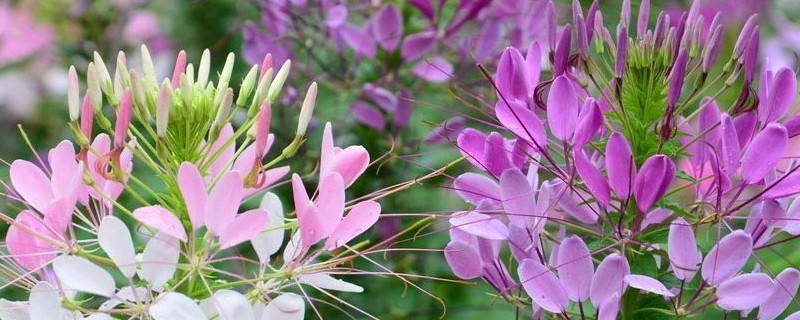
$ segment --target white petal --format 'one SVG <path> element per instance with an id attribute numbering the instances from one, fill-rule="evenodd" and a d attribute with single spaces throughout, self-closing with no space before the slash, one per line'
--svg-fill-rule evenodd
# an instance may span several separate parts
<path id="1" fill-rule="evenodd" d="M 667 289 L 661 282 L 656 279 L 643 275 L 639 275 L 629 274 L 624 277 L 624 281 L 629 285 L 634 288 L 668 297 L 672 297 L 675 295 Z"/>
<path id="2" fill-rule="evenodd" d="M 10 301 L 4 299 L 0 299 L 0 319 L 7 320 L 29 320 L 30 318 L 28 310 L 28 305 L 22 302 Z"/>
<path id="3" fill-rule="evenodd" d="M 283 243 L 285 234 L 285 230 L 279 227 L 284 224 L 284 213 L 282 203 L 278 196 L 271 192 L 267 192 L 262 199 L 260 207 L 268 212 L 269 219 L 267 226 L 268 231 L 262 232 L 251 241 L 261 264 L 270 262 L 270 256 L 274 254 L 279 250 Z"/>
<path id="4" fill-rule="evenodd" d="M 301 245 L 300 232 L 296 232 L 294 236 L 289 241 L 284 249 L 283 255 L 284 263 L 285 265 L 289 263 L 295 259 L 300 253 Z"/>
<path id="5" fill-rule="evenodd" d="M 113 320 L 113 319 L 110 315 L 103 313 L 97 313 L 90 315 L 91 316 L 85 318 L 85 320 Z"/>
<path id="6" fill-rule="evenodd" d="M 46 282 L 39 282 L 31 291 L 29 298 L 29 312 L 31 320 L 49 320 L 61 318 L 60 301 L 60 297 L 56 288 Z"/>
<path id="7" fill-rule="evenodd" d="M 86 259 L 78 256 L 63 255 L 53 260 L 53 270 L 60 281 L 65 288 L 78 291 L 107 297 L 111 297 L 115 291 L 116 287 L 113 277 L 105 270 Z"/>
<path id="8" fill-rule="evenodd" d="M 293 293 L 285 293 L 275 298 L 266 306 L 262 315 L 261 320 L 300 320 L 304 319 L 305 304 L 302 297 Z"/>
<path id="9" fill-rule="evenodd" d="M 148 289 L 141 287 L 126 286 L 118 290 L 115 296 L 103 303 L 97 310 L 103 311 L 107 311 L 113 309 L 124 301 L 135 302 L 133 303 L 142 302 L 149 302 L 150 297 L 150 293 Z"/>
<path id="10" fill-rule="evenodd" d="M 188 320 L 207 319 L 199 306 L 191 299 L 182 294 L 173 292 L 168 292 L 158 297 L 153 305 L 150 306 L 149 311 L 150 316 L 157 320 Z"/>
<path id="11" fill-rule="evenodd" d="M 136 271 L 135 251 L 131 235 L 129 230 L 122 220 L 113 216 L 107 216 L 101 221 L 98 231 L 98 240 L 100 245 L 106 253 L 117 266 L 124 276 L 128 278 L 132 278 Z"/>
<path id="12" fill-rule="evenodd" d="M 363 292 L 363 288 L 357 285 L 341 280 L 335 278 L 325 273 L 314 273 L 310 274 L 303 274 L 298 276 L 298 280 L 302 283 L 311 285 L 321 289 L 348 292 L 354 292 L 359 293 Z"/>
<path id="13" fill-rule="evenodd" d="M 219 314 L 219 319 L 224 320 L 231 320 L 254 319 L 255 315 L 253 308 L 248 299 L 243 295 L 235 291 L 225 289 L 217 291 L 211 298 L 204 300 L 205 309 L 211 309 L 211 314 L 206 310 L 205 314 L 211 318 Z"/>
<path id="14" fill-rule="evenodd" d="M 162 291 L 164 283 L 173 277 L 178 262 L 180 251 L 178 240 L 164 233 L 159 233 L 148 241 L 141 258 L 141 269 L 138 276 L 147 280 L 153 291 Z"/>

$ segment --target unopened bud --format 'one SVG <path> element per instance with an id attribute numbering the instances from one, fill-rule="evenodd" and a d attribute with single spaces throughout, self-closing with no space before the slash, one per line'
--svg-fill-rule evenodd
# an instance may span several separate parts
<path id="1" fill-rule="evenodd" d="M 69 116 L 71 121 L 77 121 L 80 113 L 79 89 L 79 82 L 77 74 L 74 66 L 71 66 L 68 73 L 68 106 Z"/>
<path id="2" fill-rule="evenodd" d="M 87 73 L 87 92 L 91 95 L 92 107 L 96 112 L 99 112 L 102 106 L 102 94 L 100 81 L 99 74 L 97 68 L 93 62 L 90 62 L 88 66 Z"/>
<path id="3" fill-rule="evenodd" d="M 200 63 L 198 67 L 197 81 L 196 81 L 201 88 L 205 88 L 208 81 L 209 74 L 210 70 L 210 51 L 207 49 L 203 51 L 201 58 Z"/>
<path id="4" fill-rule="evenodd" d="M 147 49 L 146 45 L 142 44 L 140 48 L 141 60 L 144 73 L 144 78 L 141 80 L 146 80 L 145 83 L 152 84 L 154 87 L 157 83 L 156 75 L 154 65 L 150 54 L 148 49 Z"/>
<path id="5" fill-rule="evenodd" d="M 299 117 L 297 130 L 296 132 L 296 136 L 304 136 L 312 117 L 316 99 L 317 93 L 317 83 L 313 82 L 310 86 L 304 99 Z"/>
<path id="6" fill-rule="evenodd" d="M 245 105 L 247 100 L 250 96 L 256 86 L 256 82 L 259 71 L 258 65 L 254 65 L 249 72 L 243 81 L 237 98 L 236 105 L 241 107 Z"/>
<path id="7" fill-rule="evenodd" d="M 105 63 L 102 58 L 98 52 L 94 52 L 94 64 L 97 69 L 98 76 L 99 76 L 98 80 L 104 93 L 108 96 L 114 95 L 112 79 Z"/>
<path id="8" fill-rule="evenodd" d="M 267 98 L 270 102 L 274 102 L 281 90 L 288 75 L 289 70 L 291 66 L 291 60 L 287 59 L 281 67 L 277 73 L 268 90 L 267 94 Z"/>
<path id="9" fill-rule="evenodd" d="M 233 53 L 229 53 L 226 59 L 223 69 L 221 73 L 216 87 L 217 91 L 215 98 L 215 102 L 219 103 L 223 97 L 223 95 L 228 87 L 231 76 L 233 69 L 235 56 Z"/>
<path id="10" fill-rule="evenodd" d="M 156 119 L 156 125 L 157 133 L 158 137 L 163 138 L 166 136 L 168 122 L 169 116 L 169 111 L 171 103 L 171 98 L 169 94 L 167 83 L 163 83 L 161 87 L 158 94 L 157 104 Z"/>

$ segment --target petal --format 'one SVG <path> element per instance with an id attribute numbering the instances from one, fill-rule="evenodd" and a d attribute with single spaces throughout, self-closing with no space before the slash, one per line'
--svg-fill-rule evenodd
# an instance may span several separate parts
<path id="1" fill-rule="evenodd" d="M 559 76 L 553 81 L 547 101 L 547 117 L 549 126 L 554 136 L 563 141 L 567 141 L 574 132 L 578 118 L 580 105 L 573 85 L 567 76 Z"/>
<path id="2" fill-rule="evenodd" d="M 310 285 L 323 290 L 331 290 L 343 292 L 349 292 L 360 293 L 364 291 L 363 287 L 341 280 L 337 279 L 325 273 L 312 273 L 308 274 L 302 274 L 298 276 L 298 281 L 301 283 Z"/>
<path id="3" fill-rule="evenodd" d="M 671 159 L 664 155 L 659 154 L 649 157 L 642 166 L 637 175 L 635 180 L 634 191 L 638 207 L 641 212 L 647 212 L 653 204 L 657 201 L 664 195 L 671 184 L 675 176 L 675 166 Z"/>
<path id="4" fill-rule="evenodd" d="M 266 229 L 270 230 L 262 232 L 252 239 L 251 243 L 261 263 L 268 263 L 270 260 L 270 256 L 278 252 L 283 243 L 285 235 L 285 230 L 281 227 L 284 223 L 284 212 L 282 203 L 278 196 L 271 192 L 267 192 L 261 200 L 260 208 L 267 211 L 269 219 Z"/>
<path id="5" fill-rule="evenodd" d="M 609 186 L 605 178 L 600 171 L 585 155 L 582 150 L 575 150 L 573 156 L 575 163 L 575 168 L 585 184 L 590 191 L 595 197 L 595 199 L 605 207 L 607 207 L 610 201 L 610 195 Z"/>
<path id="6" fill-rule="evenodd" d="M 457 212 L 453 214 L 449 221 L 451 225 L 473 235 L 487 239 L 498 240 L 505 240 L 508 236 L 508 227 L 495 217 L 479 213 L 473 211 L 465 214 Z"/>
<path id="7" fill-rule="evenodd" d="M 612 295 L 615 294 L 621 295 L 625 289 L 624 276 L 630 274 L 630 268 L 626 258 L 618 253 L 612 253 L 604 258 L 598 266 L 592 280 L 590 291 L 590 299 L 594 305 L 599 305 Z"/>
<path id="8" fill-rule="evenodd" d="M 675 295 L 667 289 L 661 282 L 656 279 L 647 276 L 641 275 L 635 275 L 631 274 L 625 276 L 624 279 L 625 283 L 634 288 L 642 290 L 648 292 L 653 293 L 667 297 L 672 297 Z"/>
<path id="9" fill-rule="evenodd" d="M 52 174 L 51 181 L 53 188 L 54 197 L 58 197 L 68 195 L 74 191 L 74 180 L 82 176 L 75 158 L 75 152 L 73 144 L 69 140 L 64 140 L 51 150 L 48 156 L 49 160 L 49 164 L 52 169 Z"/>
<path id="10" fill-rule="evenodd" d="M 594 267 L 591 258 L 591 254 L 587 246 L 581 238 L 573 235 L 564 239 L 559 245 L 558 254 L 558 264 L 557 268 L 559 277 L 570 299 L 574 301 L 585 301 L 589 296 L 591 282 L 594 271 Z"/>
<path id="11" fill-rule="evenodd" d="M 763 195 L 764 198 L 771 199 L 777 199 L 786 197 L 794 195 L 800 192 L 800 172 L 792 172 L 783 177 L 780 177 L 780 181 L 775 181 L 773 185 L 768 184 L 768 186 L 771 186 Z"/>
<path id="12" fill-rule="evenodd" d="M 636 167 L 630 145 L 625 137 L 620 132 L 615 132 L 610 135 L 606 148 L 606 168 L 610 187 L 621 200 L 626 200 L 630 194 L 636 174 Z"/>
<path id="13" fill-rule="evenodd" d="M 41 239 L 28 230 L 29 229 L 42 235 L 53 238 L 53 234 L 49 231 L 50 227 L 43 222 L 36 213 L 30 210 L 24 210 L 18 214 L 13 223 L 8 229 L 5 241 L 9 252 L 16 262 L 28 270 L 36 270 L 46 264 L 55 257 L 56 253 L 60 251 L 55 245 L 48 241 Z"/>
<path id="14" fill-rule="evenodd" d="M 353 184 L 356 179 L 365 172 L 370 160 L 369 154 L 365 148 L 361 146 L 348 146 L 348 147 L 340 151 L 331 162 L 329 169 L 330 171 L 334 171 L 340 174 L 343 180 L 344 186 L 346 188 Z"/>
<path id="15" fill-rule="evenodd" d="M 401 53 L 403 59 L 409 61 L 414 60 L 424 55 L 433 47 L 436 42 L 436 35 L 435 31 L 424 31 L 406 36 L 402 44 Z"/>
<path id="16" fill-rule="evenodd" d="M 211 155 L 217 155 L 208 170 L 209 176 L 215 177 L 221 174 L 223 170 L 227 170 L 226 166 L 230 166 L 230 163 L 234 156 L 236 151 L 236 144 L 235 139 L 233 139 L 234 132 L 232 126 L 229 124 L 222 128 L 217 139 L 210 148 L 209 153 Z M 205 189 L 205 184 L 203 184 L 203 185 Z"/>
<path id="17" fill-rule="evenodd" d="M 16 192 L 35 209 L 42 212 L 50 203 L 54 197 L 52 189 L 50 187 L 50 181 L 43 171 L 33 163 L 22 160 L 15 160 L 10 167 L 10 180 Z"/>
<path id="18" fill-rule="evenodd" d="M 542 50 L 540 45 L 538 41 L 534 39 L 529 46 L 525 57 L 526 69 L 529 79 L 530 84 L 534 86 L 538 85 L 540 77 L 541 70 L 542 56 Z M 533 91 L 533 86 L 529 92 L 532 99 Z"/>
<path id="19" fill-rule="evenodd" d="M 26 303 L 14 301 L 9 301 L 5 299 L 0 299 L 0 318 L 10 320 L 32 320 L 29 313 L 28 309 L 28 304 Z M 48 320 L 52 319 L 53 314 L 47 314 L 46 317 L 41 317 L 35 320 Z"/>
<path id="20" fill-rule="evenodd" d="M 720 133 L 721 135 L 721 151 L 719 156 L 719 160 L 722 169 L 730 178 L 734 175 L 738 169 L 741 156 L 741 148 L 739 144 L 738 136 L 734 122 L 729 115 L 723 114 L 720 119 L 721 125 Z"/>
<path id="21" fill-rule="evenodd" d="M 619 293 L 615 292 L 610 296 L 604 300 L 599 309 L 598 320 L 613 320 L 617 319 L 621 303 L 621 297 Z"/>
<path id="22" fill-rule="evenodd" d="M 591 140 L 603 124 L 603 115 L 596 101 L 592 98 L 587 98 L 582 109 L 581 110 L 578 121 L 576 125 L 575 133 L 572 138 L 572 143 L 575 149 L 581 149 L 587 142 Z"/>
<path id="23" fill-rule="evenodd" d="M 332 232 L 326 243 L 325 248 L 331 250 L 344 245 L 351 240 L 364 232 L 377 222 L 381 211 L 381 207 L 379 203 L 370 200 L 357 203 L 341 221 Z"/>
<path id="24" fill-rule="evenodd" d="M 223 289 L 215 292 L 213 296 L 209 300 L 213 307 L 212 314 L 207 314 L 208 318 L 213 318 L 217 316 L 218 319 L 227 320 L 234 320 L 255 319 L 255 313 L 249 300 L 242 294 L 232 290 Z"/>
<path id="25" fill-rule="evenodd" d="M 192 163 L 188 162 L 184 162 L 178 170 L 178 187 L 181 191 L 181 196 L 183 196 L 183 200 L 186 205 L 186 209 L 189 213 L 189 218 L 192 222 L 194 229 L 200 228 L 204 223 L 203 218 L 205 211 L 206 201 L 208 197 L 206 193 L 206 184 L 196 166 Z"/>
<path id="26" fill-rule="evenodd" d="M 436 56 L 421 61 L 414 65 L 411 70 L 411 73 L 425 80 L 432 82 L 443 82 L 449 80 L 454 70 L 453 65 L 448 61 L 442 57 Z"/>
<path id="27" fill-rule="evenodd" d="M 518 268 L 519 277 L 524 289 L 537 305 L 548 311 L 555 313 L 560 313 L 565 311 L 569 303 L 566 291 L 563 287 L 554 273 L 535 259 L 525 259 Z"/>
<path id="28" fill-rule="evenodd" d="M 475 205 L 480 204 L 484 199 L 488 199 L 492 201 L 498 201 L 502 199 L 500 187 L 494 180 L 482 175 L 474 173 L 465 173 L 460 175 L 454 180 L 453 187 L 460 197 L 469 202 Z"/>
<path id="29" fill-rule="evenodd" d="M 710 284 L 716 285 L 738 273 L 747 261 L 752 251 L 752 237 L 743 230 L 737 230 L 722 238 L 708 253 L 701 267 L 701 273 L 704 280 Z"/>
<path id="30" fill-rule="evenodd" d="M 394 5 L 388 4 L 380 8 L 378 12 L 376 13 L 374 23 L 372 24 L 375 37 L 381 47 L 388 51 L 392 51 L 397 48 L 398 45 L 403 34 L 403 24 L 402 17 L 398 9 Z"/>
<path id="31" fill-rule="evenodd" d="M 285 293 L 271 300 L 265 308 L 261 318 L 261 320 L 273 320 L 277 319 L 284 320 L 303 320 L 304 318 L 305 304 L 302 297 L 293 293 Z"/>
<path id="32" fill-rule="evenodd" d="M 534 192 L 526 176 L 515 166 L 504 171 L 500 178 L 500 186 L 503 202 L 503 207 L 508 216 L 511 223 L 520 226 L 525 226 L 532 220 L 536 209 L 534 198 Z"/>
<path id="33" fill-rule="evenodd" d="M 772 170 L 773 170 L 783 154 L 788 142 L 788 135 L 786 129 L 779 124 L 772 123 L 768 125 L 753 138 L 742 157 L 742 178 L 746 183 L 751 184 L 759 182 Z"/>
<path id="34" fill-rule="evenodd" d="M 509 156 L 512 151 L 507 149 L 508 146 L 504 137 L 498 133 L 492 131 L 487 138 L 484 144 L 484 158 L 483 165 L 486 170 L 494 176 L 499 177 L 504 170 L 512 166 L 512 164 Z"/>
<path id="35" fill-rule="evenodd" d="M 123 274 L 128 278 L 132 278 L 136 271 L 136 255 L 131 235 L 129 230 L 122 220 L 113 216 L 106 216 L 101 222 L 97 232 L 99 245 L 111 259 Z"/>
<path id="36" fill-rule="evenodd" d="M 471 163 L 477 167 L 483 168 L 482 162 L 484 161 L 484 144 L 487 137 L 485 134 L 472 128 L 468 128 L 459 133 L 456 144 L 462 155 Z"/>
<path id="37" fill-rule="evenodd" d="M 133 211 L 133 217 L 148 226 L 182 241 L 187 241 L 187 236 L 182 224 L 178 218 L 172 213 L 166 209 L 158 205 L 153 206 L 143 207 L 138 208 Z"/>
<path id="38" fill-rule="evenodd" d="M 147 281 L 151 289 L 159 292 L 164 289 L 164 284 L 173 277 L 180 257 L 180 246 L 177 239 L 163 232 L 155 235 L 148 242 L 141 256 L 141 268 L 138 273 L 139 277 Z"/>
<path id="39" fill-rule="evenodd" d="M 445 259 L 453 272 L 459 278 L 467 280 L 483 276 L 483 264 L 479 253 L 473 246 L 465 242 L 454 239 L 448 243 L 444 250 Z"/>
<path id="40" fill-rule="evenodd" d="M 36 284 L 31 291 L 29 298 L 29 303 L 30 305 L 28 309 L 30 320 L 46 320 L 61 319 L 60 298 L 59 291 L 47 282 L 43 281 Z M 11 318 L 3 317 L 3 319 L 8 319 L 17 320 L 27 319 L 27 317 L 9 317 Z M 6 306 L 0 306 L 1 308 Z"/>
<path id="41" fill-rule="evenodd" d="M 234 170 L 223 175 L 209 193 L 203 219 L 206 226 L 212 234 L 220 236 L 228 223 L 232 221 L 238 211 L 243 195 L 243 183 L 239 173 Z"/>
<path id="42" fill-rule="evenodd" d="M 318 187 L 319 194 L 315 200 L 315 204 L 320 214 L 319 220 L 323 230 L 322 238 L 330 236 L 333 231 L 340 222 L 344 214 L 345 202 L 345 190 L 342 178 L 336 171 L 323 176 Z"/>
<path id="43" fill-rule="evenodd" d="M 154 304 L 149 307 L 149 315 L 156 320 L 185 320 L 208 319 L 196 302 L 182 294 L 175 292 L 169 292 L 161 295 L 157 298 Z"/>
<path id="44" fill-rule="evenodd" d="M 302 247 L 309 247 L 328 235 L 324 232 L 325 228 L 321 223 L 320 213 L 318 212 L 317 208 L 309 199 L 304 186 L 298 174 L 293 174 L 292 180 L 295 210 L 297 216 L 299 227 L 303 240 Z"/>
<path id="45" fill-rule="evenodd" d="M 679 217 L 671 223 L 668 238 L 668 254 L 673 272 L 678 279 L 685 280 L 691 280 L 696 272 L 701 258 L 700 252 L 698 250 L 692 225 L 686 221 L 683 217 Z"/>
<path id="46" fill-rule="evenodd" d="M 361 100 L 357 100 L 351 105 L 350 110 L 357 121 L 371 128 L 378 130 L 385 130 L 386 120 L 382 112 L 370 104 L 366 102 Z"/>
<path id="47" fill-rule="evenodd" d="M 59 280 L 66 290 L 73 290 L 107 297 L 111 297 L 116 290 L 114 279 L 108 272 L 86 259 L 81 257 L 66 255 L 61 255 L 53 261 L 53 270 Z"/>
<path id="48" fill-rule="evenodd" d="M 719 285 L 716 292 L 717 298 L 717 305 L 724 310 L 748 310 L 760 306 L 769 296 L 764 292 L 771 292 L 773 288 L 773 282 L 768 275 L 757 273 L 742 275 L 726 280 Z"/>
<path id="49" fill-rule="evenodd" d="M 770 82 L 768 92 L 764 104 L 759 106 L 758 112 L 761 123 L 769 123 L 777 120 L 784 116 L 784 115 L 794 101 L 797 93 L 797 81 L 796 76 L 793 70 L 786 68 L 781 68 L 774 76 Z"/>
<path id="50" fill-rule="evenodd" d="M 495 113 L 502 125 L 517 136 L 533 144 L 535 149 L 537 150 L 546 148 L 547 142 L 547 135 L 541 120 L 536 114 L 525 106 L 517 103 L 511 102 L 507 104 L 501 101 L 495 105 Z"/>
<path id="51" fill-rule="evenodd" d="M 376 53 L 376 47 L 375 40 L 370 33 L 365 29 L 369 27 L 368 24 L 363 27 L 358 27 L 348 23 L 346 23 L 337 29 L 343 40 L 357 55 L 373 58 Z"/>
<path id="52" fill-rule="evenodd" d="M 787 307 L 791 302 L 796 293 L 800 284 L 800 272 L 794 268 L 786 268 L 775 277 L 774 285 L 771 293 L 763 304 L 759 308 L 758 319 L 767 320 L 773 319 L 780 315 Z"/>
<path id="53" fill-rule="evenodd" d="M 497 88 L 499 101 L 516 100 L 517 102 L 526 103 L 530 94 L 528 91 L 532 86 L 525 67 L 525 60 L 519 50 L 513 47 L 507 47 L 503 52 L 498 63 L 495 78 L 495 83 Z"/>
<path id="54" fill-rule="evenodd" d="M 226 249 L 245 241 L 248 241 L 254 238 L 266 227 L 269 218 L 267 212 L 262 209 L 254 209 L 235 216 L 226 226 L 220 235 L 220 249 Z"/>
<path id="55" fill-rule="evenodd" d="M 348 11 L 347 6 L 343 5 L 335 5 L 328 8 L 325 23 L 327 27 L 334 28 L 341 26 L 346 20 L 348 15 Z"/>

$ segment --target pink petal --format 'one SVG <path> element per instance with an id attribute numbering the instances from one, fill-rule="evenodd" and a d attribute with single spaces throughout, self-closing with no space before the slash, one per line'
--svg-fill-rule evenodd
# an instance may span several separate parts
<path id="1" fill-rule="evenodd" d="M 502 199 L 500 187 L 498 185 L 494 180 L 482 175 L 474 173 L 463 173 L 454 180 L 453 187 L 460 197 L 473 204 L 478 205 L 485 199 L 488 199 L 492 201 L 499 201 Z"/>
<path id="2" fill-rule="evenodd" d="M 293 192 L 295 208 L 302 240 L 302 246 L 307 247 L 311 246 L 328 235 L 324 232 L 325 228 L 321 223 L 320 214 L 315 205 L 309 200 L 308 195 L 298 174 L 293 174 L 292 179 Z"/>
<path id="3" fill-rule="evenodd" d="M 503 202 L 503 207 L 507 214 L 512 224 L 524 227 L 532 220 L 535 212 L 534 192 L 526 176 L 515 166 L 504 171 L 500 178 L 500 186 Z"/>
<path id="4" fill-rule="evenodd" d="M 381 210 L 380 204 L 374 201 L 364 201 L 356 204 L 342 220 L 338 224 L 326 242 L 325 248 L 331 250 L 340 247 L 367 230 L 376 223 L 379 217 Z"/>
<path id="5" fill-rule="evenodd" d="M 50 186 L 50 181 L 43 171 L 38 167 L 32 163 L 24 160 L 16 160 L 11 164 L 10 171 L 10 180 L 16 192 L 35 209 L 42 211 L 48 206 L 55 196 Z"/>
<path id="6" fill-rule="evenodd" d="M 723 310 L 748 310 L 760 306 L 770 295 L 764 294 L 773 290 L 773 282 L 768 275 L 757 273 L 738 275 L 719 284 L 716 293 L 718 298 L 717 303 Z"/>
<path id="7" fill-rule="evenodd" d="M 24 210 L 17 215 L 14 222 L 8 229 L 5 240 L 7 248 L 12 258 L 16 261 L 23 267 L 29 270 L 35 270 L 46 264 L 53 259 L 58 251 L 55 245 L 36 236 L 27 230 L 30 229 L 45 236 L 53 237 L 53 233 L 49 231 L 49 227 L 39 218 L 37 214 L 30 210 Z"/>
<path id="8" fill-rule="evenodd" d="M 189 217 L 194 229 L 196 229 L 204 225 L 205 208 L 207 201 L 207 195 L 205 187 L 205 181 L 195 165 L 189 162 L 185 162 L 181 164 L 178 173 L 178 185 L 187 209 Z"/>
<path id="9" fill-rule="evenodd" d="M 323 238 L 329 236 L 340 222 L 344 214 L 345 200 L 345 192 L 342 178 L 337 172 L 332 172 L 323 177 L 319 185 L 319 194 L 315 201 L 316 206 L 321 215 L 319 218 L 320 223 L 323 228 Z"/>
<path id="10" fill-rule="evenodd" d="M 133 217 L 144 224 L 166 234 L 182 241 L 187 241 L 187 235 L 179 219 L 171 212 L 160 206 L 156 205 L 154 206 L 142 207 L 138 208 L 133 211 Z"/>
<path id="11" fill-rule="evenodd" d="M 483 263 L 477 250 L 471 245 L 465 242 L 457 240 L 453 240 L 445 247 L 444 252 L 445 258 L 448 264 L 455 275 L 462 279 L 473 279 L 483 275 Z"/>
<path id="12" fill-rule="evenodd" d="M 557 313 L 565 311 L 569 303 L 567 294 L 556 276 L 551 270 L 544 266 L 535 259 L 525 259 L 518 268 L 519 278 L 525 290 L 535 303 L 550 312 Z"/>
<path id="13" fill-rule="evenodd" d="M 648 292 L 658 294 L 667 297 L 672 297 L 675 295 L 667 289 L 661 282 L 653 278 L 647 276 L 641 275 L 635 275 L 631 274 L 625 276 L 624 279 L 625 283 L 626 283 L 632 287 L 638 289 Z"/>
<path id="14" fill-rule="evenodd" d="M 242 242 L 247 241 L 257 236 L 265 227 L 268 221 L 268 213 L 262 209 L 254 209 L 235 216 L 224 228 L 221 234 L 219 235 L 220 249 L 225 249 L 236 245 Z"/>
<path id="15" fill-rule="evenodd" d="M 360 175 L 364 173 L 369 164 L 370 159 L 369 154 L 365 148 L 361 146 L 348 146 L 348 147 L 340 151 L 332 161 L 328 170 L 322 173 L 323 177 L 327 172 L 336 172 L 341 175 L 345 188 L 349 187 Z"/>
<path id="16" fill-rule="evenodd" d="M 207 200 L 203 219 L 206 226 L 213 235 L 221 235 L 226 225 L 232 221 L 238 211 L 243 195 L 243 184 L 239 173 L 234 170 L 223 175 L 217 182 L 209 194 Z"/>
<path id="17" fill-rule="evenodd" d="M 494 217 L 472 211 L 465 214 L 462 212 L 455 212 L 449 221 L 452 226 L 473 235 L 487 239 L 498 240 L 505 240 L 508 236 L 508 229 L 505 224 Z"/>

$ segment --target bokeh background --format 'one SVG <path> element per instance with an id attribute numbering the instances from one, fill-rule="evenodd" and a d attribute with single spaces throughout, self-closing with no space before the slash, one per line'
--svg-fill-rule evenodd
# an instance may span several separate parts
<path id="1" fill-rule="evenodd" d="M 270 51 L 277 65 L 290 56 L 294 67 L 283 99 L 274 107 L 273 130 L 282 141 L 292 139 L 297 109 L 310 80 L 319 82 L 320 89 L 312 132 L 327 120 L 333 122 L 338 141 L 364 145 L 378 161 L 350 191 L 362 195 L 391 184 L 413 181 L 459 158 L 449 138 L 476 114 L 472 106 L 494 100 L 493 91 L 479 70 L 478 63 L 491 71 L 498 55 L 506 45 L 525 47 L 531 40 L 544 40 L 541 0 L 491 0 L 457 29 L 445 21 L 456 19 L 460 6 L 482 1 L 444 0 L 435 18 L 425 18 L 411 0 L 342 0 L 348 10 L 345 19 L 314 9 L 318 0 L 188 0 L 176 1 L 114 0 L 101 1 L 81 0 L 16 1 L 0 0 L 0 159 L 7 162 L 43 151 L 70 137 L 66 105 L 67 70 L 71 64 L 84 71 L 96 50 L 112 65 L 119 50 L 127 52 L 129 66 L 138 66 L 139 44 L 147 44 L 161 78 L 170 74 L 177 51 L 185 50 L 190 61 L 197 62 L 203 49 L 211 50 L 212 70 L 220 70 L 228 51 L 237 55 L 233 79 L 242 79 L 252 64 L 257 63 Z M 530 317 L 529 310 L 514 310 L 481 284 L 446 281 L 454 278 L 439 251 L 447 242 L 446 219 L 437 219 L 436 223 L 420 231 L 402 237 L 395 247 L 418 249 L 382 255 L 380 262 L 397 273 L 430 277 L 407 277 L 437 299 L 392 277 L 361 277 L 351 280 L 366 288 L 366 294 L 342 294 L 343 299 L 383 319 L 472 319 Z M 794 0 L 702 0 L 701 11 L 709 25 L 716 11 L 722 11 L 728 48 L 732 46 L 741 25 L 752 13 L 760 14 L 762 54 L 769 57 L 763 67 L 796 66 L 800 44 L 800 3 Z M 390 237 L 425 215 L 446 214 L 467 206 L 451 193 L 449 172 L 468 170 L 465 164 L 457 164 L 437 177 L 414 183 L 410 188 L 383 199 L 384 211 L 395 215 L 383 218 L 369 236 L 375 241 Z M 401 39 L 430 28 L 435 19 L 437 29 L 447 34 L 420 57 L 409 58 L 399 49 L 372 44 L 372 52 L 358 41 L 370 24 L 380 24 L 381 20 L 372 16 L 385 3 L 398 7 L 404 26 Z M 800 251 L 779 247 L 761 257 L 773 269 L 780 269 L 800 260 Z M 312 172 L 317 162 L 317 142 L 313 138 L 291 164 L 302 172 Z M 687 0 L 653 1 L 651 22 L 659 11 L 679 12 L 688 8 Z M 607 26 L 617 25 L 621 0 L 600 0 Z M 560 23 L 570 21 L 570 1 L 555 1 Z M 445 69 L 447 77 L 418 70 L 423 62 Z M 350 315 L 332 309 L 324 311 L 332 319 L 361 318 L 350 310 Z M 0 166 L 0 177 L 7 178 L 7 166 Z M 449 120 L 453 130 L 443 130 L 442 123 Z M 2 297 L 13 297 L 14 291 L 1 291 Z M 633 1 L 633 10 L 638 12 L 638 1 Z M 15 208 L 4 206 L 3 210 L 14 212 Z M 582 0 L 585 9 L 591 1 Z"/>

